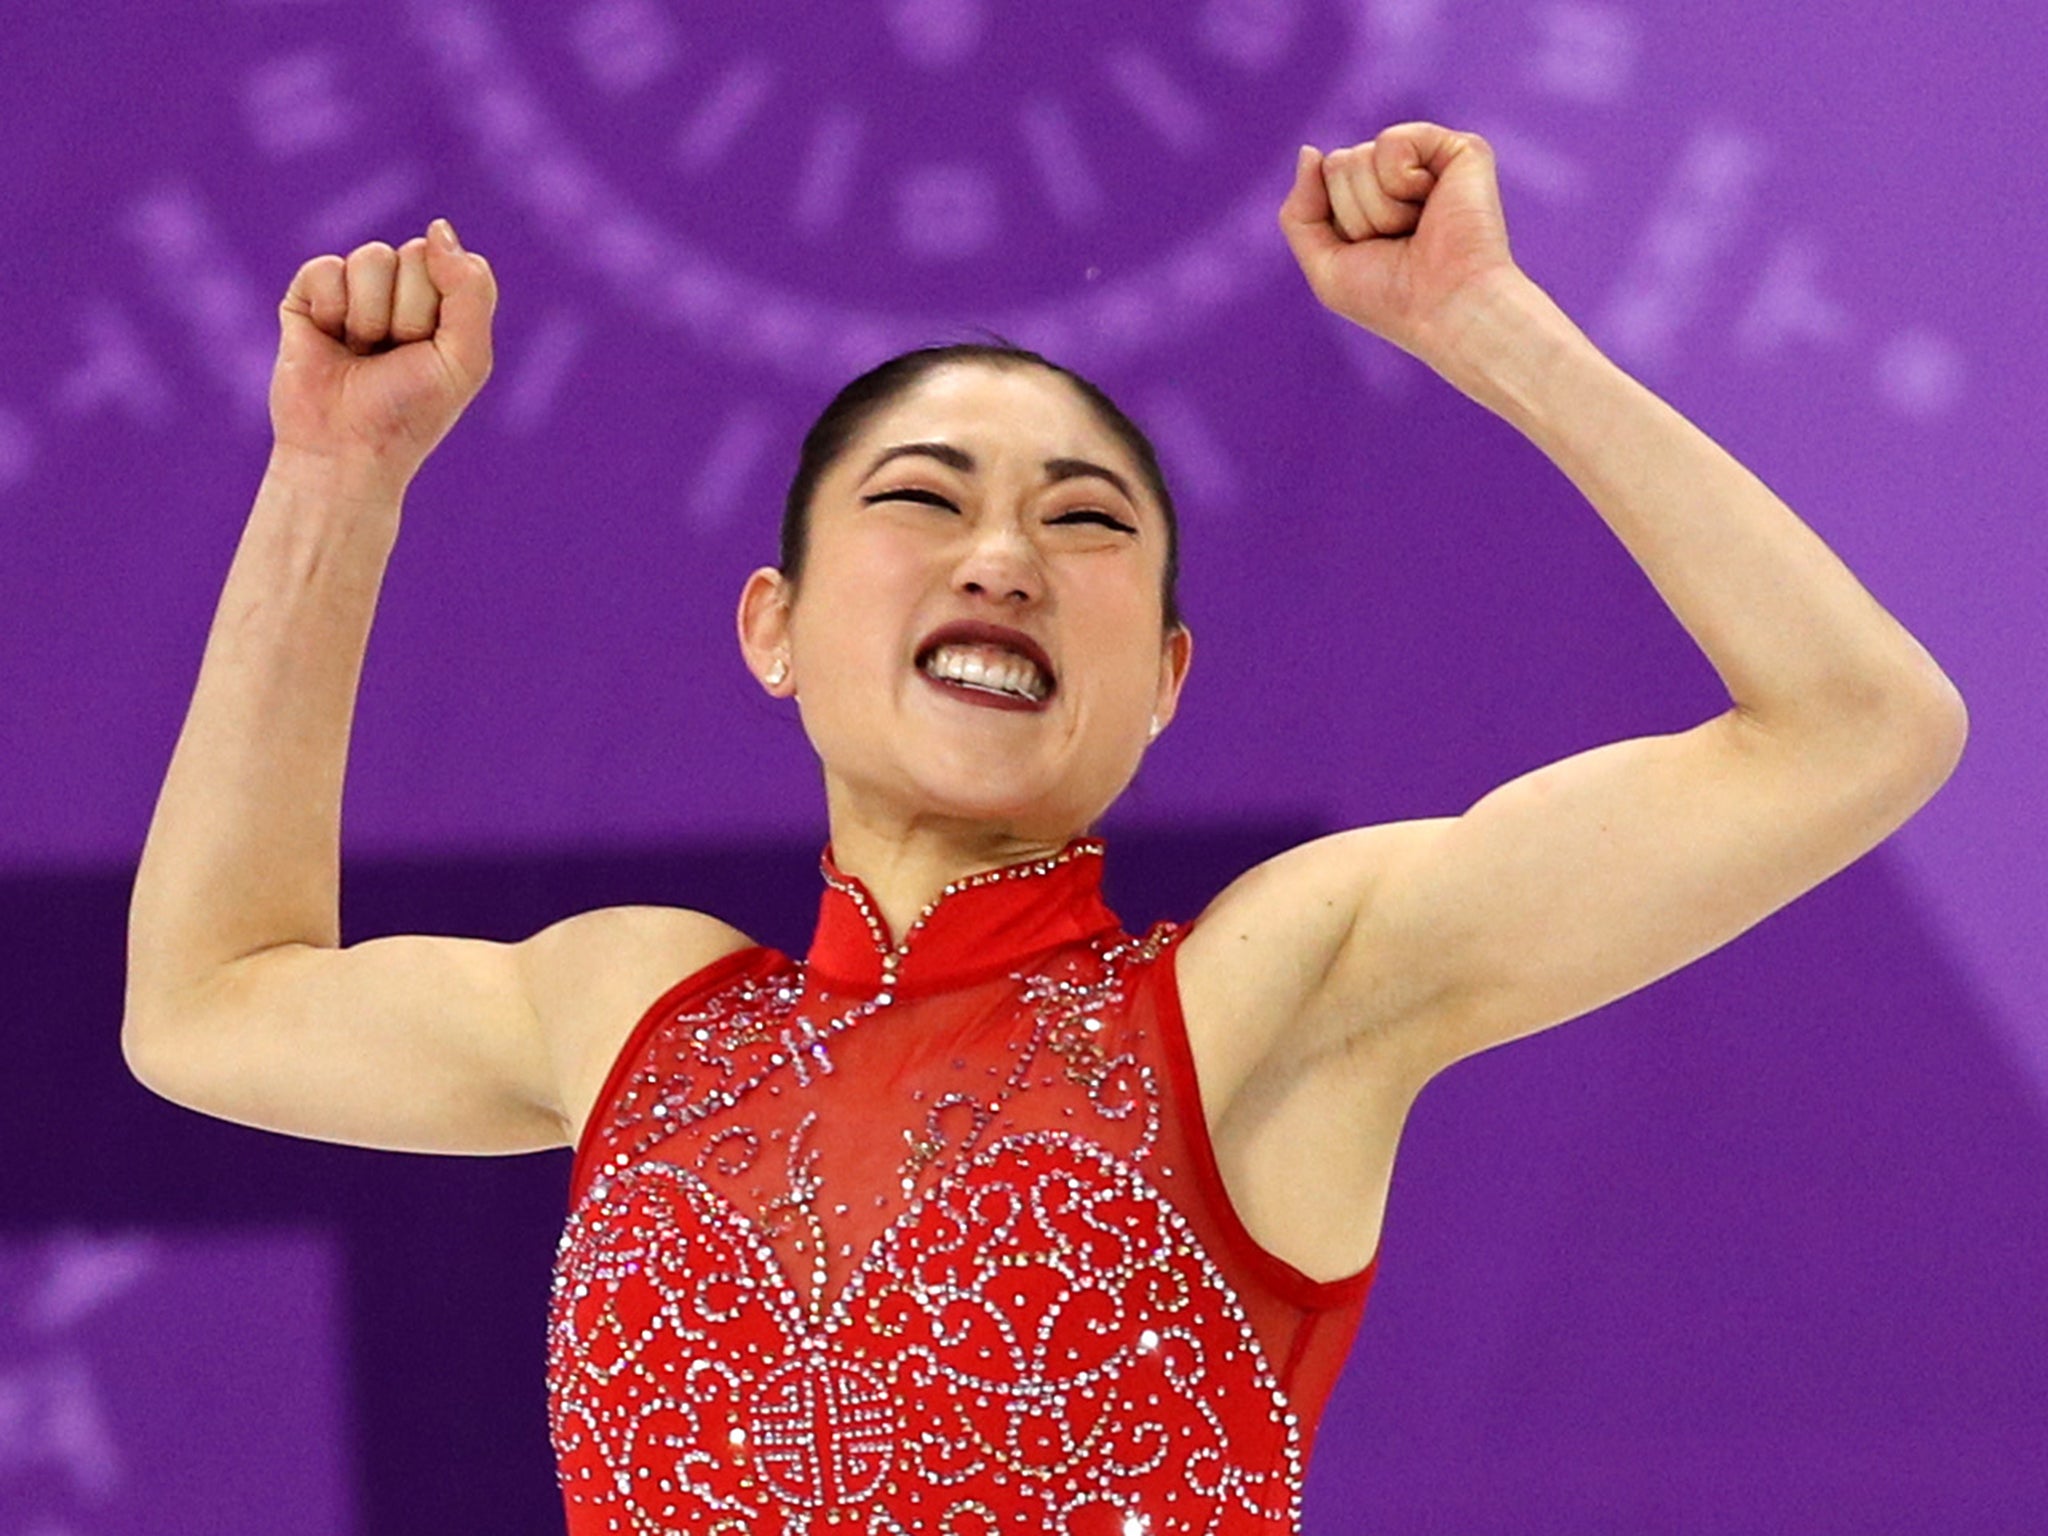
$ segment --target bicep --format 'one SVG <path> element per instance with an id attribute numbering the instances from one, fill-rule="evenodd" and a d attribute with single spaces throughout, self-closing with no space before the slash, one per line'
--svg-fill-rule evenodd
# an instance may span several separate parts
<path id="1" fill-rule="evenodd" d="M 478 939 L 411 935 L 378 938 L 341 948 L 289 945 L 258 951 L 223 968 L 169 1018 L 123 1034 L 132 1070 L 154 1092 L 203 1113 L 284 1134 L 390 1149 L 447 1152 L 513 1152 L 559 1145 L 564 1139 L 548 1042 L 524 973 L 522 946 Z"/>
<path id="2" fill-rule="evenodd" d="M 1389 968 L 1408 974 L 1408 991 L 1430 1005 L 1377 1022 L 1386 1042 L 1425 1075 L 1456 1059 L 1583 1014 L 1650 983 L 1721 946 L 1876 845 L 1932 793 L 1946 772 L 1936 754 L 1871 745 L 1883 728 L 1874 721 L 1862 738 L 1781 740 L 1731 710 L 1687 731 L 1615 742 L 1542 767 L 1494 790 L 1459 817 L 1418 824 L 1393 848 L 1333 968 L 1333 987 L 1354 994 Z"/>
<path id="3" fill-rule="evenodd" d="M 153 1091 L 200 1112 L 286 1134 L 388 1149 L 457 1153 L 511 1153 L 568 1144 L 623 1039 L 648 1005 L 671 983 L 753 943 L 745 934 L 706 914 L 679 908 L 623 905 L 564 918 L 518 943 L 440 936 L 393 936 L 335 949 L 291 945 L 257 952 L 226 967 L 167 1018 L 131 1021 L 122 1036 L 132 1070 Z"/>

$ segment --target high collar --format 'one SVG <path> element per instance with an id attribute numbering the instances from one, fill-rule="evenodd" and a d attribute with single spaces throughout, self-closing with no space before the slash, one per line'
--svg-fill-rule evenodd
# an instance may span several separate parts
<path id="1" fill-rule="evenodd" d="M 903 997 L 997 974 L 1016 961 L 1054 947 L 1120 929 L 1120 921 L 1102 900 L 1100 888 L 1105 846 L 1098 838 L 1076 837 L 1055 855 L 968 875 L 945 886 L 892 948 L 879 910 L 865 884 L 837 867 L 828 843 L 819 862 L 826 883 L 806 967 L 822 982 Z"/>

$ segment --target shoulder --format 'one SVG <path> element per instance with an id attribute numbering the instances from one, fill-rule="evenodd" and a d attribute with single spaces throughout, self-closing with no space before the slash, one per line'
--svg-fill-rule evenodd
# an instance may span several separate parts
<path id="1" fill-rule="evenodd" d="M 1361 913 L 1369 909 L 1376 891 L 1408 860 L 1423 852 L 1455 818 L 1445 817 L 1382 823 L 1337 832 L 1299 844 L 1250 868 L 1219 892 L 1189 925 L 1183 943 L 1183 970 L 1190 964 L 1224 973 L 1269 972 L 1278 964 L 1330 958 Z"/>
<path id="2" fill-rule="evenodd" d="M 1255 865 L 1226 886 L 1187 927 L 1178 947 L 1177 979 L 1192 1028 L 1196 1014 L 1227 1021 L 1237 1049 L 1263 1058 L 1273 1050 L 1323 1048 L 1317 1043 L 1368 1031 L 1376 1014 L 1391 1018 L 1422 1001 L 1404 991 L 1405 978 L 1390 968 L 1374 976 L 1362 995 L 1356 986 L 1345 988 L 1346 1021 L 1322 1021 L 1313 1017 L 1331 996 L 1326 986 L 1351 937 L 1365 926 L 1376 893 L 1408 861 L 1424 853 L 1453 818 L 1426 818 L 1364 826 L 1309 840 Z"/>
<path id="3" fill-rule="evenodd" d="M 678 983 L 728 956 L 758 947 L 749 935 L 716 917 L 689 909 L 639 905 L 596 909 L 572 916 L 541 930 L 519 946 L 523 978 L 551 1058 L 566 1128 L 573 1143 L 620 1049 L 649 1006 Z"/>

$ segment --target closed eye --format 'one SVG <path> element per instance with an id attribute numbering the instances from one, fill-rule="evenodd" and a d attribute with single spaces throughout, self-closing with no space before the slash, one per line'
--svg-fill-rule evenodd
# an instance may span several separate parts
<path id="1" fill-rule="evenodd" d="M 921 488 L 906 487 L 863 496 L 863 504 L 868 505 L 892 501 L 909 501 L 933 506 L 958 513 L 958 505 L 938 494 Z M 1097 509 L 1078 509 L 1051 520 L 1056 524 L 1090 521 L 1121 532 L 1136 534 L 1136 528 L 1104 511 Z"/>
<path id="2" fill-rule="evenodd" d="M 952 511 L 959 511 L 955 504 L 936 493 L 916 488 L 903 488 L 870 495 L 863 498 L 863 504 L 870 505 L 886 501 L 907 500 L 935 506 Z"/>
<path id="3" fill-rule="evenodd" d="M 1136 533 L 1135 528 L 1105 512 L 1093 509 L 1084 509 L 1065 514 L 1053 520 L 1057 523 L 1064 523 L 1082 520 L 1094 520 L 1102 525 L 1128 533 Z"/>

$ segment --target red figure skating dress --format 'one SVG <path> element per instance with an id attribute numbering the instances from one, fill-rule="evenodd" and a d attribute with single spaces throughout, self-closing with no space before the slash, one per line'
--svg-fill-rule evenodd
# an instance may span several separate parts
<path id="1" fill-rule="evenodd" d="M 621 1051 L 577 1151 L 569 1217 L 556 1260 L 549 1329 L 549 1416 L 571 1536 L 617 1532 L 698 1536 L 1234 1536 L 1297 1532 L 1304 1469 L 1315 1426 L 1358 1324 L 1378 1259 L 1350 1278 L 1320 1283 L 1258 1245 L 1230 1208 L 1207 1135 L 1172 970 L 1180 925 L 1129 936 L 1100 897 L 1103 844 L 1079 838 L 1054 857 L 975 875 L 949 886 L 893 946 L 866 890 L 824 856 L 825 887 L 812 948 L 801 962 L 761 946 L 730 955 L 682 981 L 652 1006 Z"/>

